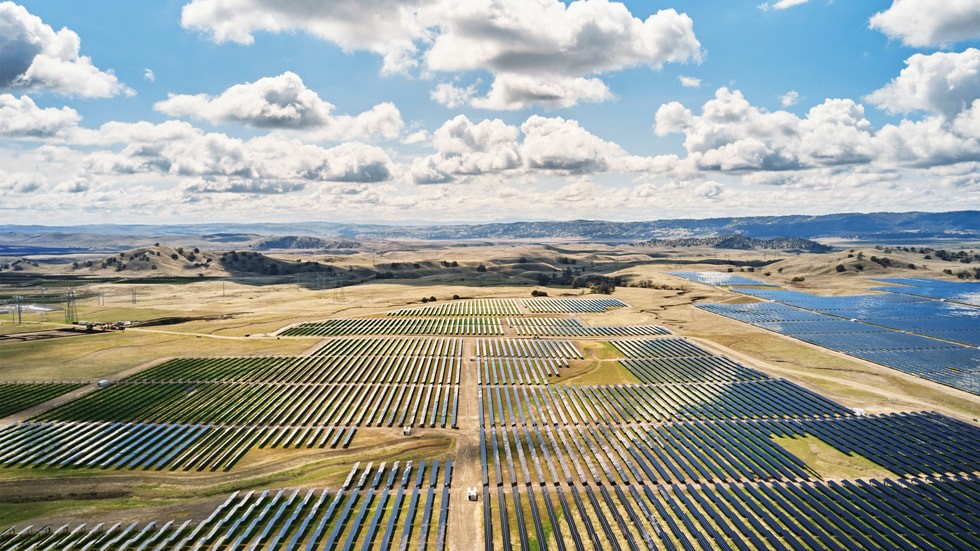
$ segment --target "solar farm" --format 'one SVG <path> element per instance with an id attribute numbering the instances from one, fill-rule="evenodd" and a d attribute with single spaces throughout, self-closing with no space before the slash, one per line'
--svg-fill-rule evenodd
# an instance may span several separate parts
<path id="1" fill-rule="evenodd" d="M 977 549 L 980 542 L 980 427 L 939 413 L 918 411 L 865 414 L 664 324 L 602 323 L 604 315 L 634 308 L 623 299 L 584 297 L 457 300 L 287 325 L 269 333 L 269 341 L 303 344 L 305 353 L 285 355 L 180 355 L 151 362 L 103 385 L 83 381 L 0 384 L 0 403 L 9 421 L 0 428 L 0 476 L 136 476 L 229 477 L 265 465 L 262 458 L 330 459 L 330 485 L 314 479 L 284 487 L 258 478 L 218 494 L 198 514 L 0 526 L 0 549 L 634 549 Z M 712 285 L 752 285 L 742 292 L 780 302 L 703 305 L 704 309 L 759 326 L 817 342 L 835 335 L 845 353 L 894 352 L 910 362 L 919 339 L 941 344 L 921 348 L 934 376 L 969 389 L 969 380 L 953 368 L 939 371 L 936 360 L 968 352 L 971 331 L 925 322 L 941 313 L 954 320 L 967 305 L 898 293 L 883 294 L 880 303 L 823 302 L 725 275 L 694 278 Z M 896 322 L 921 322 L 915 335 L 859 313 L 890 306 L 911 315 L 893 318 Z M 427 439 L 446 439 L 450 446 L 426 453 Z M 841 471 L 815 461 L 814 456 L 845 466 Z"/>
<path id="2" fill-rule="evenodd" d="M 749 304 L 703 304 L 699 308 L 807 342 L 976 394 L 980 394 L 980 307 L 967 303 L 975 294 L 974 285 L 922 280 L 893 280 L 894 284 L 912 282 L 914 286 L 882 287 L 882 294 L 825 297 L 792 290 L 734 287 L 734 291 L 769 301 Z"/>

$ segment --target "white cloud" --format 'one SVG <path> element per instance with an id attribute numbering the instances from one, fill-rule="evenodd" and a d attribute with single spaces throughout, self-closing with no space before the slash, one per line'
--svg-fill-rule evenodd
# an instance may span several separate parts
<path id="1" fill-rule="evenodd" d="M 797 104 L 800 98 L 800 96 L 798 92 L 794 90 L 790 90 L 779 98 L 781 103 L 784 107 L 788 107 Z"/>
<path id="2" fill-rule="evenodd" d="M 473 97 L 476 93 L 476 87 L 473 85 L 466 87 L 459 87 L 451 83 L 439 83 L 430 93 L 430 98 L 450 109 L 454 109 L 470 102 Z"/>
<path id="3" fill-rule="evenodd" d="M 307 185 L 303 182 L 261 181 L 245 179 L 237 179 L 225 177 L 212 177 L 208 178 L 197 178 L 185 180 L 180 187 L 183 192 L 196 194 L 203 193 L 228 193 L 262 195 L 274 195 L 297 192 L 303 190 Z"/>
<path id="4" fill-rule="evenodd" d="M 782 10 L 799 5 L 808 3 L 808 0 L 777 0 L 779 1 L 759 4 L 757 7 L 762 11 L 777 10 Z"/>
<path id="5" fill-rule="evenodd" d="M 872 16 L 869 22 L 869 27 L 877 30 L 894 39 L 899 39 L 909 47 L 941 46 L 960 41 L 980 38 L 980 0 L 947 0 L 940 2 L 932 0 L 895 0 L 889 8 Z"/>
<path id="6" fill-rule="evenodd" d="M 425 54 L 425 65 L 430 71 L 445 72 L 487 70 L 495 76 L 487 97 L 473 99 L 473 106 L 494 109 L 520 109 L 536 104 L 554 107 L 570 106 L 582 101 L 604 101 L 613 97 L 604 82 L 591 76 L 640 65 L 658 69 L 665 63 L 701 60 L 700 42 L 695 38 L 692 19 L 671 9 L 661 10 L 644 20 L 634 17 L 623 4 L 604 1 L 577 1 L 566 5 L 554 0 L 505 0 L 497 2 L 452 3 L 437 16 L 439 32 L 435 35 L 432 46 Z"/>
<path id="7" fill-rule="evenodd" d="M 121 93 L 132 94 L 132 90 L 121 83 L 111 71 L 104 72 L 95 67 L 89 57 L 80 55 L 80 39 L 76 33 L 66 28 L 56 32 L 39 18 L 13 2 L 0 2 L 0 88 L 19 90 L 42 90 L 68 96 L 93 97 L 111 97 Z"/>
<path id="8" fill-rule="evenodd" d="M 676 171 L 689 164 L 702 171 L 785 174 L 811 170 L 870 167 L 874 173 L 891 172 L 899 168 L 916 169 L 980 161 L 980 99 L 949 119 L 939 114 L 917 121 L 904 120 L 895 125 L 885 125 L 876 132 L 865 116 L 864 107 L 849 99 L 829 99 L 810 109 L 803 119 L 785 111 L 770 112 L 750 104 L 739 92 L 721 88 L 702 108 L 701 115 L 696 115 L 679 103 L 673 102 L 661 106 L 656 115 L 655 132 L 661 136 L 676 133 L 683 134 L 687 157 L 677 161 Z"/>
<path id="9" fill-rule="evenodd" d="M 558 117 L 531 116 L 518 128 L 495 118 L 474 123 L 464 116 L 460 115 L 443 124 L 433 135 L 433 146 L 437 149 L 437 154 L 414 159 L 410 172 L 414 183 L 447 183 L 462 178 L 500 174 L 512 176 L 531 173 L 553 175 L 583 175 L 607 172 L 668 172 L 676 166 L 676 156 L 645 157 L 630 156 L 618 145 L 595 136 L 580 126 L 577 121 Z"/>
<path id="10" fill-rule="evenodd" d="M 690 88 L 698 88 L 702 85 L 702 80 L 698 78 L 689 76 L 679 75 L 678 80 L 683 87 Z"/>
<path id="11" fill-rule="evenodd" d="M 430 133 L 426 130 L 422 129 L 409 133 L 401 142 L 407 145 L 412 145 L 426 143 L 430 141 L 432 137 Z"/>
<path id="12" fill-rule="evenodd" d="M 658 70 L 664 63 L 700 61 L 702 53 L 689 16 L 666 8 L 642 20 L 633 16 L 623 4 L 604 0 L 578 0 L 567 5 L 557 0 L 506 0 L 467 2 L 448 0 L 425 0 L 410 3 L 391 0 L 322 4 L 305 0 L 193 0 L 182 9 L 183 26 L 208 31 L 216 41 L 252 42 L 254 31 L 287 32 L 300 29 L 349 50 L 368 50 L 384 57 L 383 72 L 398 72 L 421 66 L 429 73 L 488 71 L 495 78 L 487 97 L 477 97 L 470 87 L 441 83 L 432 94 L 435 100 L 448 105 L 462 105 L 463 101 L 479 102 L 486 108 L 517 109 L 533 105 L 540 96 L 548 106 L 567 106 L 582 101 L 602 101 L 612 97 L 606 86 L 594 76 L 642 64 Z"/>
<path id="13" fill-rule="evenodd" d="M 916 54 L 906 59 L 906 66 L 899 75 L 884 87 L 869 94 L 865 99 L 891 113 L 909 113 L 915 111 L 924 111 L 940 114 L 950 120 L 980 97 L 980 49 L 970 48 L 960 53 L 949 53 L 939 52 L 928 55 Z"/>
<path id="14" fill-rule="evenodd" d="M 154 82 L 156 77 L 154 71 L 148 68 L 145 68 L 144 71 L 143 76 L 144 80 L 151 82 Z"/>
<path id="15" fill-rule="evenodd" d="M 446 183 L 461 175 L 476 175 L 511 170 L 520 166 L 521 160 L 517 139 L 519 131 L 516 127 L 509 125 L 498 119 L 485 120 L 475 124 L 462 114 L 444 123 L 434 134 L 432 142 L 438 154 L 414 160 L 411 169 L 413 180 L 417 183 Z"/>
<path id="16" fill-rule="evenodd" d="M 214 124 L 229 123 L 239 123 L 254 127 L 280 129 L 318 129 L 322 131 L 321 137 L 335 139 L 339 137 L 358 138 L 378 136 L 389 138 L 397 136 L 403 125 L 399 111 L 392 103 L 380 104 L 368 111 L 355 116 L 335 116 L 331 113 L 334 106 L 323 100 L 313 91 L 307 88 L 299 76 L 289 71 L 277 76 L 262 78 L 254 82 L 231 86 L 219 95 L 214 97 L 204 94 L 190 95 L 170 95 L 168 99 L 154 104 L 154 110 L 173 116 L 203 119 Z"/>
<path id="17" fill-rule="evenodd" d="M 31 98 L 25 95 L 18 98 L 10 94 L 0 94 L 0 136 L 18 138 L 46 138 L 64 134 L 68 130 L 76 127 L 81 118 L 75 110 L 69 107 L 55 108 L 39 108 Z"/>
<path id="18" fill-rule="evenodd" d="M 398 0 L 369 0 L 327 4 L 305 0 L 193 0 L 182 8 L 181 26 L 208 32 L 216 42 L 230 41 L 245 44 L 252 44 L 256 30 L 280 33 L 301 30 L 338 45 L 346 51 L 365 50 L 381 55 L 384 59 L 383 72 L 400 72 L 416 65 L 416 41 L 423 41 L 428 35 L 427 24 L 420 19 L 419 12 L 438 2 L 423 0 L 409 3 Z"/>
<path id="19" fill-rule="evenodd" d="M 597 78 L 567 78 L 558 76 L 547 78 L 531 75 L 505 73 L 497 75 L 487 96 L 471 100 L 471 105 L 476 108 L 496 110 L 514 110 L 523 109 L 536 104 L 551 108 L 560 108 L 569 107 L 583 101 L 598 103 L 610 99 L 614 96 L 603 81 Z"/>
<path id="20" fill-rule="evenodd" d="M 294 190 L 301 187 L 288 185 L 310 182 L 378 182 L 392 179 L 394 172 L 394 164 L 383 149 L 360 143 L 346 143 L 330 148 L 326 148 L 272 135 L 243 140 L 218 133 L 205 133 L 184 123 L 171 121 L 160 125 L 116 123 L 106 130 L 112 140 L 129 139 L 122 142 L 127 144 L 118 152 L 106 150 L 91 153 L 85 163 L 86 171 L 95 174 L 128 174 L 153 173 L 183 177 L 199 177 L 208 183 L 207 189 L 229 192 L 237 190 L 248 193 L 260 188 Z M 260 187 L 249 187 L 250 180 Z"/>
<path id="21" fill-rule="evenodd" d="M 606 171 L 618 158 L 627 155 L 617 144 L 603 140 L 585 130 L 574 120 L 567 120 L 560 117 L 548 118 L 535 115 L 531 117 L 520 127 L 525 137 L 521 150 L 527 165 L 532 168 L 574 173 L 585 173 Z"/>
<path id="22" fill-rule="evenodd" d="M 0 170 L 0 196 L 11 194 L 29 195 L 41 190 L 47 183 L 46 178 L 43 174 L 37 173 L 18 172 L 8 173 Z"/>

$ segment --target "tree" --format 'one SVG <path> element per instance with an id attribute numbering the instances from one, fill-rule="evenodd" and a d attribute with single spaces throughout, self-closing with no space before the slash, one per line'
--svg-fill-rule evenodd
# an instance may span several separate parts
<path id="1" fill-rule="evenodd" d="M 481 272 L 482 273 L 487 271 L 487 269 L 485 265 L 481 263 L 477 268 L 477 272 Z"/>
<path id="2" fill-rule="evenodd" d="M 838 264 L 835 269 L 839 273 L 846 271 L 846 269 L 844 265 L 842 264 Z"/>

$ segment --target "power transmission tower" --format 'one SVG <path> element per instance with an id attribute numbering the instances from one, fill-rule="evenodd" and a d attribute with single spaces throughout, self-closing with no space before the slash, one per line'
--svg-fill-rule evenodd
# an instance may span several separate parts
<path id="1" fill-rule="evenodd" d="M 22 296 L 18 295 L 13 297 L 15 303 L 14 314 L 16 318 L 16 324 L 20 325 L 22 322 Z"/>
<path id="2" fill-rule="evenodd" d="M 334 299 L 342 302 L 346 299 L 345 295 L 344 286 L 344 275 L 342 272 L 339 274 L 338 285 L 335 289 L 334 294 Z"/>
<path id="3" fill-rule="evenodd" d="M 65 295 L 65 324 L 74 324 L 77 320 L 77 311 L 76 302 L 77 298 L 74 289 L 69 289 Z"/>

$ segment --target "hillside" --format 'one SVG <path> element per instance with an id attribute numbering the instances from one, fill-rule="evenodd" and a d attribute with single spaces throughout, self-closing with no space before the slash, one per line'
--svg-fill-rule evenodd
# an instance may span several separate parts
<path id="1" fill-rule="evenodd" d="M 831 252 L 832 247 L 807 239 L 788 237 L 783 237 L 768 239 L 759 239 L 736 234 L 704 238 L 654 239 L 637 243 L 638 246 L 662 247 L 711 247 L 719 249 L 726 249 L 749 250 L 755 249 L 789 251 L 794 252 Z"/>
<path id="2" fill-rule="evenodd" d="M 263 246 L 278 248 L 282 244 L 314 245 L 297 236 L 313 236 L 327 241 L 326 248 L 335 248 L 339 240 L 417 239 L 422 240 L 554 240 L 626 243 L 653 239 L 698 238 L 734 234 L 757 239 L 772 239 L 788 235 L 806 239 L 838 239 L 873 242 L 900 241 L 908 243 L 929 240 L 980 240 L 980 211 L 957 211 L 940 213 L 909 212 L 905 213 L 861 213 L 662 220 L 627 222 L 595 221 L 589 220 L 405 226 L 319 222 L 238 224 L 226 223 L 159 225 L 122 225 L 46 226 L 0 225 L 0 256 L 31 254 L 24 248 L 71 247 L 92 250 L 113 249 L 117 251 L 157 242 L 175 245 L 205 241 L 218 246 L 241 247 L 264 242 L 262 238 L 281 237 L 288 240 Z"/>

